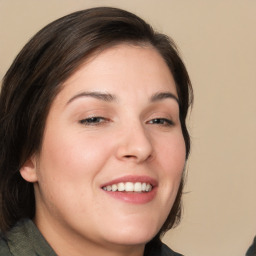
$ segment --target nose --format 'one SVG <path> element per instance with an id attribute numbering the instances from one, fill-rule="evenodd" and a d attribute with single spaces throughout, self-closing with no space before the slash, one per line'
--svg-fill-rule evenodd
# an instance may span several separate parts
<path id="1" fill-rule="evenodd" d="M 119 160 L 126 161 L 133 161 L 137 163 L 141 163 L 148 160 L 152 158 L 153 154 L 153 148 L 152 141 L 149 135 L 146 131 L 143 125 L 139 124 L 135 125 L 133 122 L 133 125 L 122 130 L 120 133 L 119 141 L 117 151 L 117 157 Z"/>

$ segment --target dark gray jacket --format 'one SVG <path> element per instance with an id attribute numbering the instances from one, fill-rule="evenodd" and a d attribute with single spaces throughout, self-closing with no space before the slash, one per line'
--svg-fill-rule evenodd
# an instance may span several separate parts
<path id="1" fill-rule="evenodd" d="M 256 256 L 256 237 L 255 235 L 254 240 L 252 244 L 248 250 L 246 254 L 246 256 Z"/>
<path id="2" fill-rule="evenodd" d="M 5 238 L 1 235 L 0 242 L 0 256 L 57 256 L 57 255 L 50 246 L 44 238 L 40 232 L 31 220 L 27 219 L 19 222 L 8 232 Z M 183 256 L 174 252 L 165 245 L 161 244 L 158 248 L 151 249 L 153 250 L 146 255 L 148 256 Z"/>

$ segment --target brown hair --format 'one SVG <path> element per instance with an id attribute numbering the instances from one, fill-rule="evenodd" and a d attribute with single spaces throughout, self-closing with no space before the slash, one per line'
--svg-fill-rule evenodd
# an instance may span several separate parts
<path id="1" fill-rule="evenodd" d="M 186 147 L 186 156 L 188 157 L 190 149 L 190 140 L 185 121 L 188 109 L 192 101 L 192 88 L 187 71 L 180 57 L 173 41 L 165 35 L 155 32 L 150 25 L 135 15 L 120 9 L 105 7 L 99 7 L 76 12 L 61 18 L 48 25 L 36 34 L 23 48 L 14 61 L 4 78 L 0 98 L 0 230 L 6 231 L 22 218 L 33 218 L 35 211 L 35 202 L 33 184 L 29 183 L 22 179 L 19 170 L 26 160 L 34 153 L 40 150 L 46 119 L 53 100 L 60 90 L 63 82 L 92 54 L 118 43 L 127 42 L 133 44 L 150 44 L 157 50 L 166 62 L 174 78 L 180 103 L 180 120 Z M 182 180 L 175 202 L 166 221 L 156 237 L 156 239 L 180 220 L 181 199 L 183 184 Z"/>

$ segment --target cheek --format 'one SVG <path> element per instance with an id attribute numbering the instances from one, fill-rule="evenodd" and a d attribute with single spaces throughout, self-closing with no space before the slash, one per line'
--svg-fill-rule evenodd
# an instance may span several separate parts
<path id="1" fill-rule="evenodd" d="M 175 134 L 171 134 L 169 138 L 162 138 L 162 140 L 158 140 L 158 146 L 157 144 L 159 154 L 160 162 L 160 163 L 163 167 L 163 168 L 166 172 L 166 174 L 173 175 L 177 174 L 175 175 L 181 176 L 186 160 L 186 149 L 185 142 L 183 136 L 181 132 L 179 132 Z"/>
<path id="2" fill-rule="evenodd" d="M 166 194 L 168 203 L 166 204 L 170 205 L 174 202 L 177 192 L 179 188 L 184 169 L 186 160 L 186 149 L 184 140 L 182 134 L 178 133 L 178 134 L 171 136 L 167 139 L 158 142 L 158 159 L 157 164 L 161 171 L 159 174 L 160 179 L 162 182 L 160 187 L 159 185 L 159 189 L 163 191 L 163 194 Z"/>
<path id="3" fill-rule="evenodd" d="M 91 139 L 87 137 L 85 142 L 82 135 L 69 137 L 60 134 L 53 136 L 49 133 L 47 133 L 44 140 L 42 149 L 38 163 L 38 184 L 40 192 L 40 198 L 51 212 L 58 215 L 62 213 L 72 212 L 76 209 L 82 212 L 88 208 L 88 204 L 92 204 L 93 193 L 97 190 L 96 185 L 96 177 L 103 167 L 108 158 L 108 152 L 111 150 L 106 150 L 106 147 L 102 147 L 102 141 Z"/>
<path id="4" fill-rule="evenodd" d="M 49 176 L 59 181 L 70 183 L 70 181 L 74 181 L 81 182 L 88 178 L 95 176 L 100 170 L 109 157 L 111 150 L 105 147 L 111 147 L 111 144 L 103 138 L 97 139 L 88 137 L 84 138 L 85 136 L 81 133 L 76 136 L 65 136 L 66 133 L 53 136 L 49 133 L 45 138 L 40 158 L 40 169 L 44 170 L 41 175 Z"/>

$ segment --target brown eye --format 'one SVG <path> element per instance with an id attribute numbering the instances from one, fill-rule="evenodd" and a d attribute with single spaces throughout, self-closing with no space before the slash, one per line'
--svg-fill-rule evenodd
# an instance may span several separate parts
<path id="1" fill-rule="evenodd" d="M 171 120 L 164 118 L 155 118 L 147 122 L 150 124 L 155 124 L 159 125 L 170 126 L 174 125 L 174 122 Z"/>
<path id="2" fill-rule="evenodd" d="M 81 124 L 88 125 L 97 125 L 99 124 L 107 121 L 107 119 L 103 117 L 91 117 L 89 118 L 83 119 L 79 121 Z"/>

